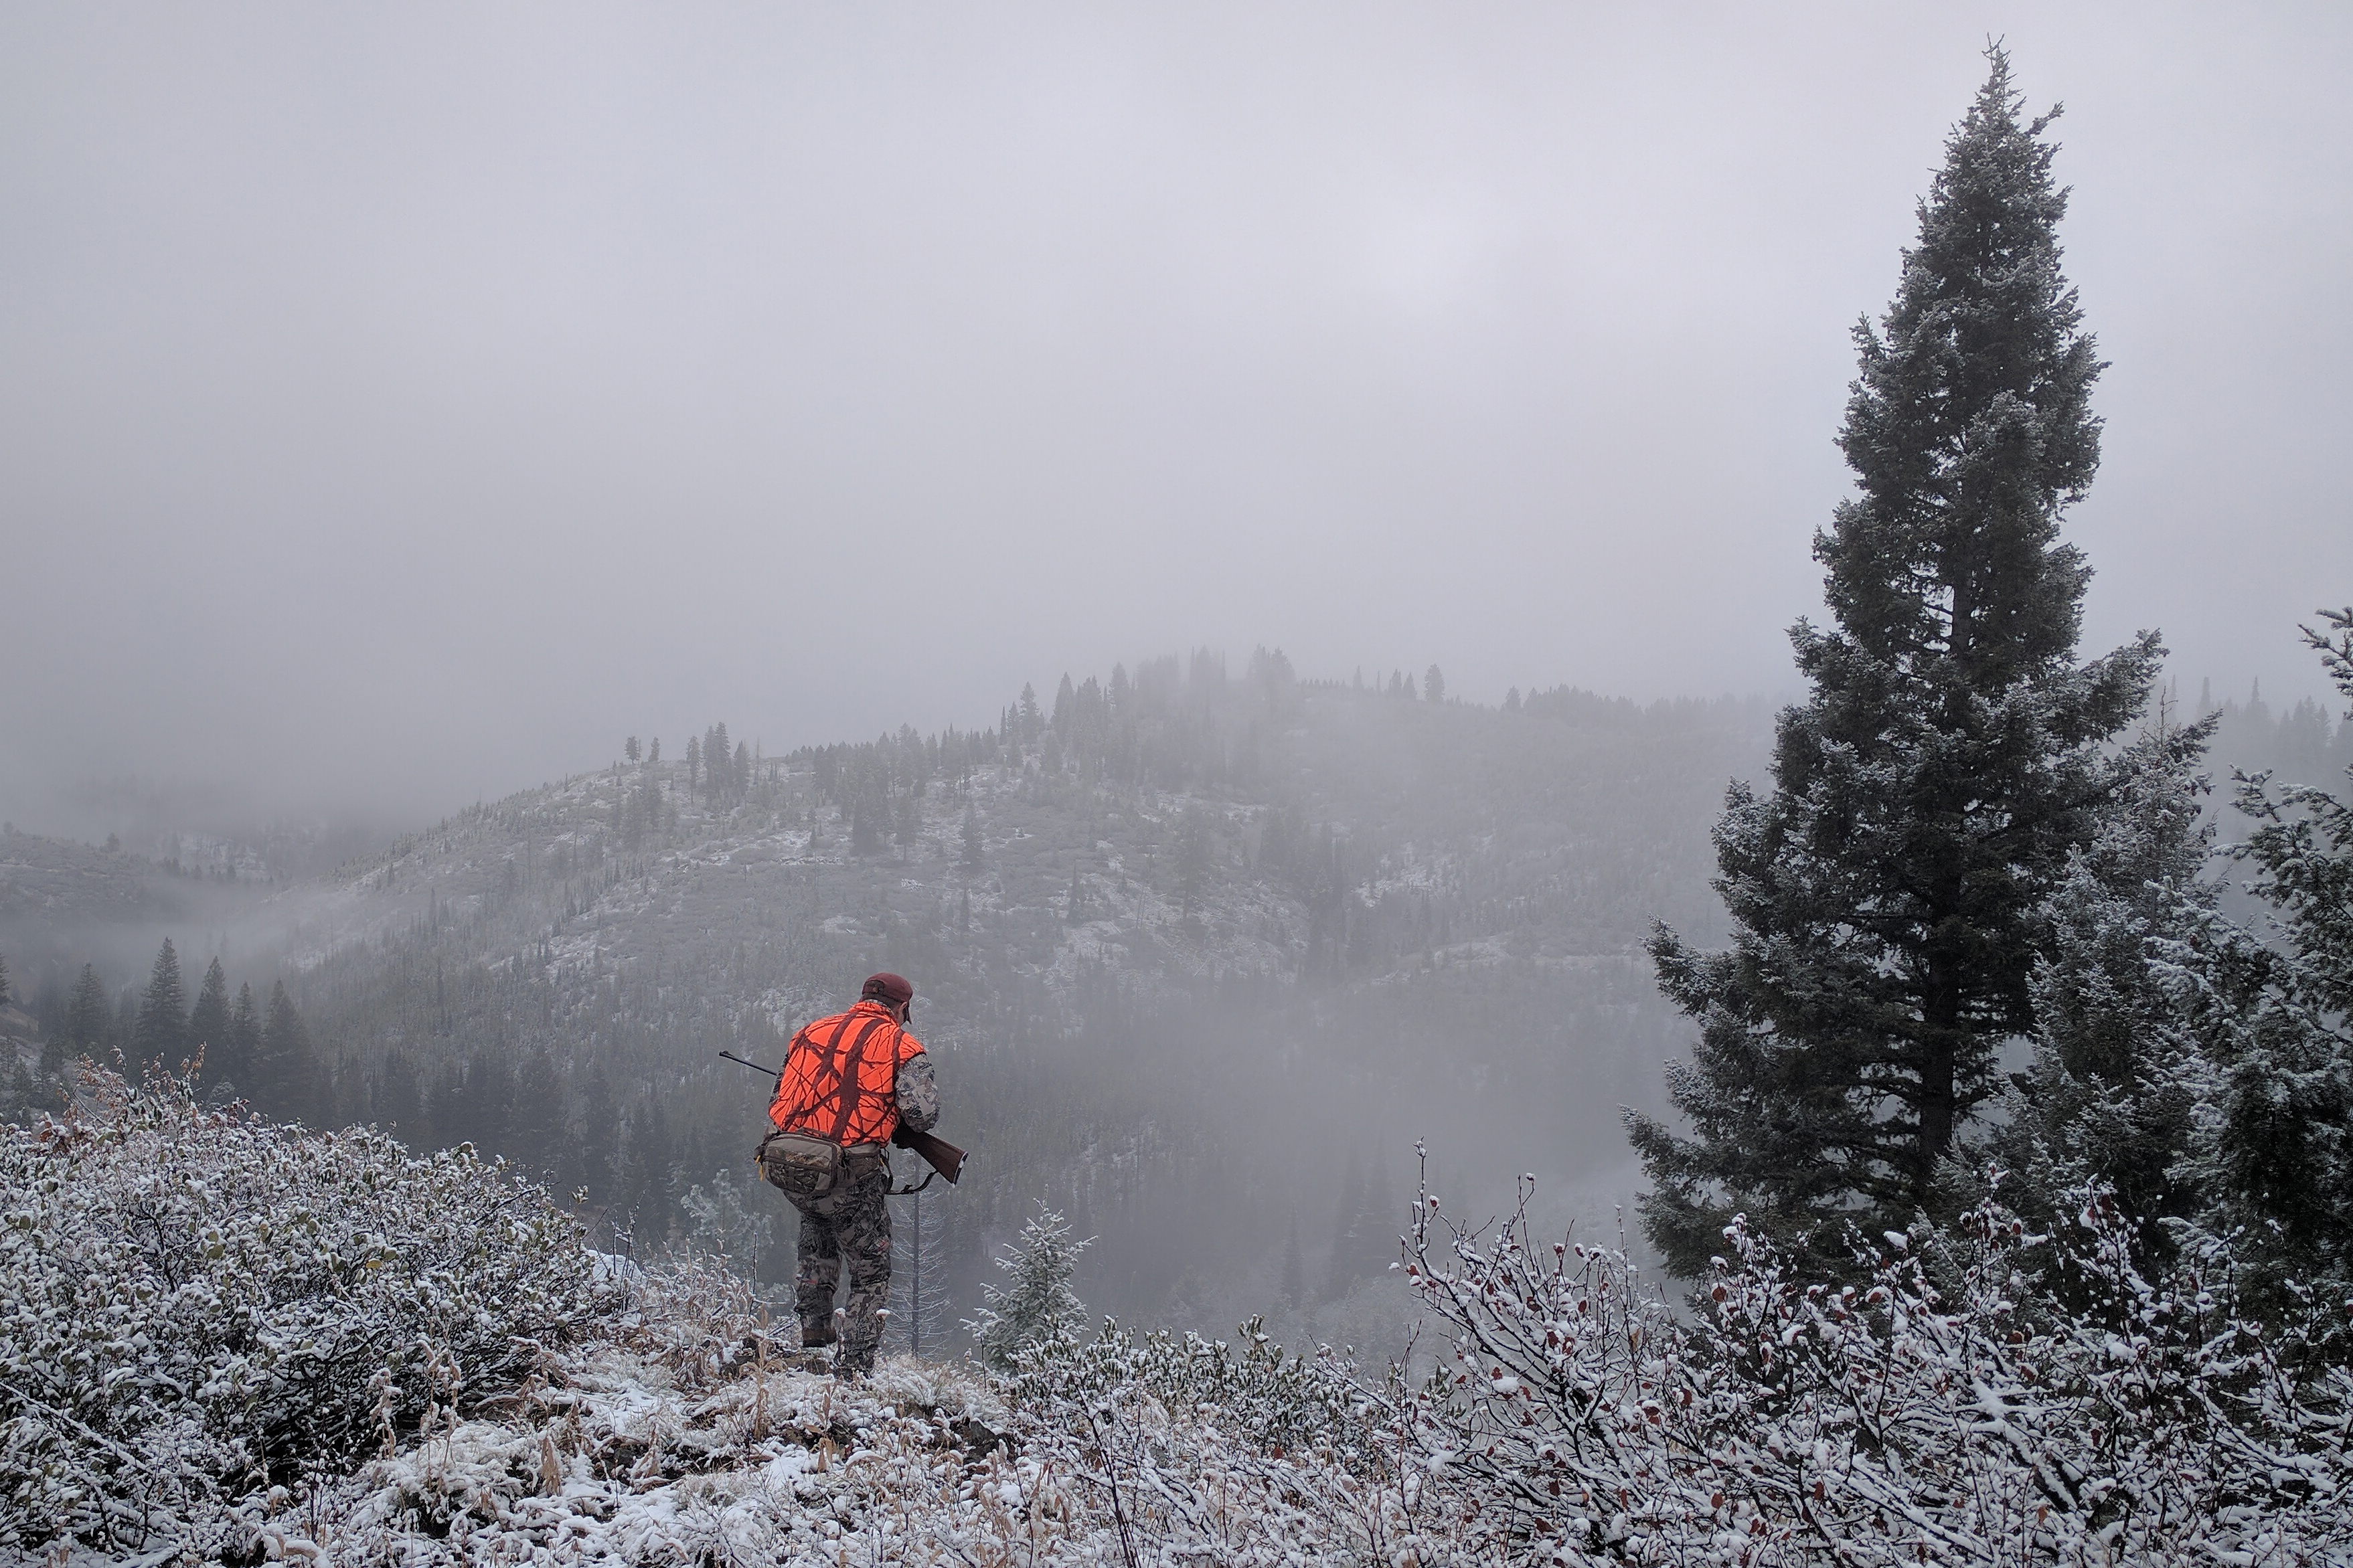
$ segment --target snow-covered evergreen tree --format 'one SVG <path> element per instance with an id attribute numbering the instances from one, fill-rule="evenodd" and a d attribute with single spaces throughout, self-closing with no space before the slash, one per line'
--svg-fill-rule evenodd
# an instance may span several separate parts
<path id="1" fill-rule="evenodd" d="M 180 967 L 174 944 L 168 937 L 162 942 L 147 987 L 139 1003 L 134 1029 L 131 1033 L 134 1062 L 158 1066 L 168 1070 L 176 1067 L 185 1041 L 186 1005 Z"/>
<path id="2" fill-rule="evenodd" d="M 2268 1284 L 2295 1280 L 2341 1302 L 2353 1289 L 2353 786 L 2342 797 L 2308 784 L 2274 788 L 2267 774 L 2239 775 L 2236 805 L 2257 826 L 2231 854 L 2257 868 L 2248 889 L 2271 908 L 2273 931 L 2258 936 L 2203 907 L 2189 910 L 2195 928 L 2189 940 L 2167 947 L 2164 968 L 2202 1052 L 2201 1104 L 2185 1173 L 2204 1196 L 2201 1222 L 2215 1232 L 2242 1231 L 2239 1246 Z M 2324 614 L 2327 631 L 2305 630 L 2340 691 L 2353 700 L 2353 606 Z"/>
<path id="3" fill-rule="evenodd" d="M 1805 1268 L 1840 1267 L 1848 1220 L 1899 1230 L 1932 1195 L 1936 1168 L 1978 1106 L 1997 1091 L 1996 1047 L 2033 1026 L 2031 979 L 2048 946 L 2046 899 L 2097 828 L 2106 742 L 2137 713 L 2161 652 L 2153 633 L 2087 666 L 2073 662 L 2087 564 L 2058 534 L 2062 515 L 2092 482 L 2100 447 L 2088 392 L 2101 367 L 2061 265 L 2056 229 L 2068 198 L 2052 179 L 2049 116 L 2022 121 L 2005 55 L 1994 48 L 1989 78 L 1948 145 L 1883 327 L 1858 326 L 1861 364 L 1840 440 L 1860 490 L 1815 540 L 1835 629 L 1799 623 L 1791 637 L 1813 697 L 1781 715 L 1768 795 L 1736 784 L 1716 831 L 1720 889 L 1737 926 L 1730 950 L 1701 954 L 1662 926 L 1651 945 L 1663 992 L 1703 1026 L 1694 1064 L 1671 1070 L 1672 1098 L 1691 1132 L 1636 1115 L 1631 1131 L 1655 1186 L 1642 1205 L 1647 1228 L 1680 1274 L 1702 1271 L 1736 1210 L 1776 1237 L 1819 1237 Z"/>
<path id="4" fill-rule="evenodd" d="M 257 1109 L 276 1119 L 318 1124 L 329 1119 L 328 1109 L 322 1104 L 324 1080 L 317 1052 L 299 1012 L 281 981 L 274 982 L 250 1068 L 253 1079 L 250 1097 Z"/>
<path id="5" fill-rule="evenodd" d="M 240 984 L 216 1070 L 212 1075 L 216 1083 L 225 1089 L 240 1089 L 251 1081 L 254 1061 L 259 1050 L 262 1035 L 262 1019 L 249 982 Z M 215 1059 L 208 1052 L 208 1069 Z"/>
<path id="6" fill-rule="evenodd" d="M 1085 1309 L 1071 1287 L 1078 1258 L 1093 1238 L 1073 1240 L 1065 1217 L 1040 1202 L 1039 1212 L 1026 1224 L 1017 1247 L 993 1260 L 1010 1279 L 1005 1285 L 983 1285 L 984 1308 L 965 1324 L 983 1359 L 998 1370 L 1012 1371 L 1025 1354 L 1075 1339 L 1085 1320 Z"/>
<path id="7" fill-rule="evenodd" d="M 2168 986 L 2151 964 L 2158 942 L 2183 938 L 2198 914 L 2213 907 L 2214 888 L 2196 880 L 2212 836 L 2200 816 L 2208 784 L 2196 769 L 2216 722 L 2211 716 L 2183 728 L 2164 714 L 2122 754 L 2102 828 L 2092 844 L 2074 856 L 2049 906 L 2052 947 L 2032 981 L 2036 1027 L 2032 1062 L 2009 1091 L 1990 1144 L 1997 1163 L 2007 1171 L 2003 1199 L 2036 1225 L 2048 1227 L 2072 1194 L 2097 1183 L 2134 1218 L 2143 1258 L 2169 1257 L 2174 1237 L 2165 1222 L 2189 1216 L 2194 1202 L 2174 1170 L 2187 1149 L 2194 1106 L 2197 1049 Z"/>

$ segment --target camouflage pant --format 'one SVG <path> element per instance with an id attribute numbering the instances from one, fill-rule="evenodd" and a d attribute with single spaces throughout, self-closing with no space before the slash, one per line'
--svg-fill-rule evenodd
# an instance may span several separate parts
<path id="1" fill-rule="evenodd" d="M 845 1172 L 846 1183 L 820 1213 L 798 1198 L 793 1201 L 800 1215 L 795 1300 L 805 1344 L 820 1344 L 833 1339 L 834 1292 L 843 1266 L 846 1262 L 849 1287 L 834 1364 L 840 1372 L 863 1373 L 872 1369 L 882 1330 L 882 1314 L 890 1298 L 891 1225 L 886 1198 L 892 1179 L 888 1164 L 877 1160 L 870 1170 L 862 1160 Z"/>

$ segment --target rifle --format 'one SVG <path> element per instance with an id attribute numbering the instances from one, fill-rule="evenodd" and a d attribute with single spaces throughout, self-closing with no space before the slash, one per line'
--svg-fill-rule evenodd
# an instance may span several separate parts
<path id="1" fill-rule="evenodd" d="M 892 1145 L 910 1150 L 926 1160 L 935 1175 L 944 1176 L 953 1185 L 957 1184 L 966 1152 L 928 1132 L 919 1131 L 901 1121 L 890 1139 Z M 718 1056 L 777 1079 L 781 1076 L 778 1072 L 723 1050 Z M 909 1195 L 929 1186 L 934 1175 L 926 1175 L 923 1182 L 906 1189 L 892 1189 L 892 1195 Z"/>

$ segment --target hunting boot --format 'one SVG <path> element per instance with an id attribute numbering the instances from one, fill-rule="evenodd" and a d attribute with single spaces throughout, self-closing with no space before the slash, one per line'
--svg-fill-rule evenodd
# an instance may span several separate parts
<path id="1" fill-rule="evenodd" d="M 830 1367 L 834 1359 L 837 1332 L 829 1313 L 824 1319 L 804 1321 L 800 1326 L 800 1343 L 796 1352 L 786 1360 L 786 1364 L 794 1369 L 807 1372 L 824 1372 Z"/>

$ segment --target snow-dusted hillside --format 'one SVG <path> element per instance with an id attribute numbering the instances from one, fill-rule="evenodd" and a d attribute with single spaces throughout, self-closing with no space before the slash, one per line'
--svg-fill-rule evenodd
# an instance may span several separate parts
<path id="1" fill-rule="evenodd" d="M 0 925 L 28 932 L 42 923 L 76 926 L 168 914 L 187 902 L 183 889 L 174 887 L 153 863 L 120 851 L 19 832 L 11 827 L 0 833 Z M 25 956 L 21 945 L 16 952 L 20 968 Z"/>
<path id="2" fill-rule="evenodd" d="M 684 762 L 623 764 L 523 793 L 395 841 L 378 861 L 346 868 L 296 956 L 307 967 L 338 951 L 428 921 L 477 930 L 479 962 L 504 963 L 527 945 L 541 963 L 579 972 L 774 930 L 821 947 L 871 948 L 897 920 L 932 922 L 953 949 L 1067 995 L 1092 963 L 1148 983 L 1181 985 L 1222 973 L 1293 976 L 1314 965 L 1370 978 L 1425 958 L 1583 960 L 1624 956 L 1655 916 L 1705 922 L 1705 837 L 1651 833 L 1664 819 L 1705 822 L 1729 773 L 1756 764 L 1762 716 L 1745 709 L 1613 730 L 1311 687 L 1293 691 L 1281 728 L 1244 721 L 1252 760 L 1247 778 L 1206 778 L 1181 789 L 1108 777 L 1060 752 L 1050 727 L 1039 743 L 967 737 L 885 739 L 889 826 L 863 853 L 854 844 L 858 805 L 827 780 L 826 752 L 758 762 L 749 788 L 718 798 L 691 787 Z M 1335 880 L 1348 930 L 1319 932 L 1313 901 Z M 1301 843 L 1285 842 L 1318 831 L 1333 866 L 1303 867 Z M 782 1012 L 830 1001 L 777 993 Z M 978 854 L 965 850 L 968 814 Z"/>

